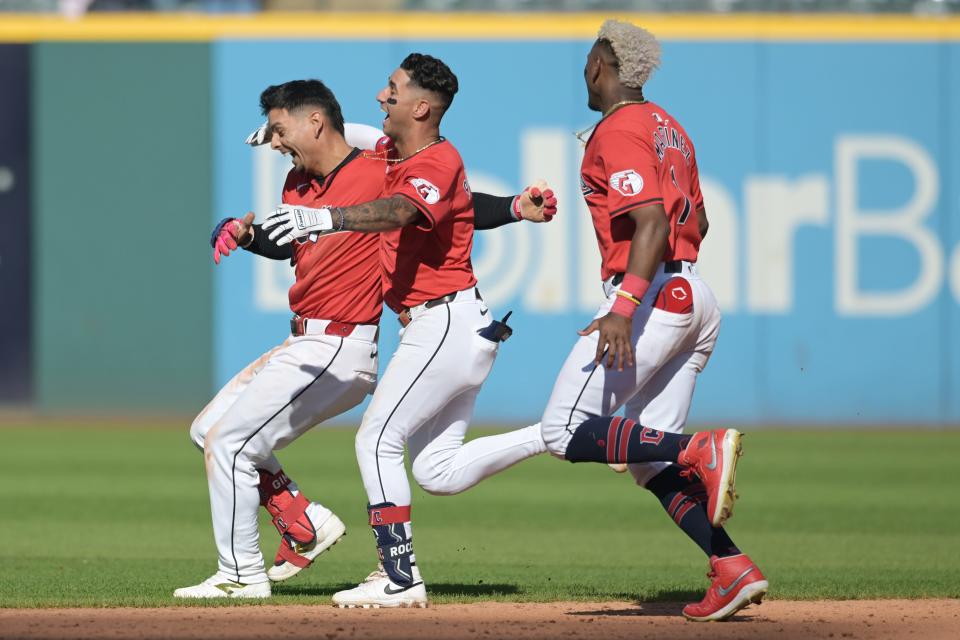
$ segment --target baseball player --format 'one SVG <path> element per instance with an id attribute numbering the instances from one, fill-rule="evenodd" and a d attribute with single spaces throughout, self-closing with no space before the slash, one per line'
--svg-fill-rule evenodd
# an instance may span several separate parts
<path id="1" fill-rule="evenodd" d="M 214 531 L 219 557 L 217 574 L 197 585 L 175 590 L 174 596 L 184 598 L 269 597 L 271 580 L 285 580 L 300 571 L 345 534 L 343 522 L 322 504 L 309 501 L 285 474 L 273 452 L 289 444 L 309 428 L 359 404 L 375 387 L 377 372 L 377 335 L 382 306 L 380 242 L 376 235 L 345 231 L 281 246 L 271 241 L 250 213 L 241 220 L 227 218 L 218 225 L 211 240 L 215 263 L 239 246 L 261 256 L 293 261 L 296 279 L 288 294 L 293 315 L 290 338 L 246 367 L 225 385 L 191 425 L 191 438 L 204 452 L 209 484 Z M 261 94 L 260 105 L 269 122 L 273 148 L 290 155 L 294 165 L 283 188 L 283 201 L 291 206 L 352 205 L 380 197 L 384 187 L 384 162 L 347 143 L 341 109 L 332 92 L 320 82 L 312 79 L 270 87 Z M 520 196 L 503 198 L 477 194 L 478 225 L 488 229 L 524 217 L 543 221 L 556 211 L 551 192 L 530 189 Z M 265 506 L 282 538 L 273 568 L 266 572 L 258 544 L 257 505 Z M 367 132 L 353 128 L 362 138 Z"/>
<path id="2" fill-rule="evenodd" d="M 581 168 L 581 188 L 592 217 L 602 259 L 602 280 L 607 299 L 575 344 L 558 377 L 542 419 L 542 431 L 550 452 L 573 462 L 627 463 L 638 485 L 652 491 L 679 527 L 710 557 L 712 583 L 702 602 L 684 607 L 685 617 L 700 621 L 725 619 L 765 594 L 769 585 L 758 567 L 736 547 L 721 525 L 731 514 L 735 498 L 734 481 L 741 435 L 732 428 L 682 435 L 696 380 L 712 353 L 719 331 L 720 315 L 714 295 L 696 271 L 697 252 L 708 227 L 693 143 L 680 123 L 662 107 L 646 100 L 641 89 L 660 60 L 660 45 L 649 32 L 626 22 L 606 21 L 588 55 L 584 73 L 590 108 L 604 114 L 587 141 Z M 625 406 L 625 418 L 612 415 Z"/>
<path id="3" fill-rule="evenodd" d="M 376 96 L 386 114 L 382 127 L 389 138 L 378 145 L 388 168 L 383 198 L 361 205 L 328 207 L 308 211 L 284 206 L 263 225 L 283 242 L 315 233 L 348 230 L 380 232 L 385 303 L 398 313 L 404 327 L 400 342 L 365 413 L 356 440 L 357 457 L 368 498 L 369 521 L 374 531 L 381 567 L 355 588 L 336 593 L 332 600 L 340 607 L 427 606 L 427 595 L 413 552 L 411 521 L 411 493 L 404 465 L 404 446 L 408 447 L 414 478 L 428 493 L 451 494 L 465 490 L 484 478 L 546 449 L 538 425 L 463 443 L 479 389 L 492 367 L 501 340 L 509 334 L 506 325 L 493 319 L 479 292 L 470 260 L 474 223 L 474 202 L 459 153 L 439 132 L 440 123 L 458 89 L 458 79 L 442 61 L 426 55 L 410 54 L 389 77 L 388 85 Z"/>

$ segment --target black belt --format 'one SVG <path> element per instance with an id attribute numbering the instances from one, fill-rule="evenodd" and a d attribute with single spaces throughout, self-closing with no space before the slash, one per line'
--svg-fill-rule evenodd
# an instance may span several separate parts
<path id="1" fill-rule="evenodd" d="M 455 300 L 459 292 L 454 292 L 441 297 L 421 303 L 424 307 L 428 309 L 436 307 L 440 305 L 449 303 Z M 403 327 L 406 327 L 412 319 L 410 315 L 410 308 L 403 308 L 398 313 L 398 320 Z M 478 289 L 474 286 L 475 297 L 477 301 L 482 301 L 481 295 Z"/>
<path id="2" fill-rule="evenodd" d="M 682 273 L 683 261 L 676 261 L 667 261 L 663 263 L 664 267 L 664 273 Z M 611 284 L 615 286 L 620 285 L 624 278 L 625 274 L 622 272 L 614 274 Z"/>
<path id="3" fill-rule="evenodd" d="M 428 309 L 451 302 L 455 299 L 459 292 L 455 292 L 438 298 L 422 303 L 424 307 Z M 477 300 L 482 300 L 481 294 L 477 288 L 474 288 L 475 296 Z"/>

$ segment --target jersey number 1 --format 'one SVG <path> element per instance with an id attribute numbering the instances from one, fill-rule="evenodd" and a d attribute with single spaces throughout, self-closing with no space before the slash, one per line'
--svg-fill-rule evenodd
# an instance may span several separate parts
<path id="1" fill-rule="evenodd" d="M 692 209 L 692 205 L 690 200 L 686 193 L 681 188 L 676 178 L 674 166 L 671 164 L 670 171 L 672 180 L 675 187 L 684 199 L 684 207 L 680 215 L 677 220 L 677 226 L 682 225 L 687 221 Z"/>

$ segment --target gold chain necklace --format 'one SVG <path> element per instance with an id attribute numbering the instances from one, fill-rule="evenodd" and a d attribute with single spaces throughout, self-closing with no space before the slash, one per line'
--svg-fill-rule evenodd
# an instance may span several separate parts
<path id="1" fill-rule="evenodd" d="M 623 107 L 634 104 L 643 104 L 647 102 L 646 100 L 624 100 L 616 103 L 609 108 L 602 116 L 601 121 L 606 118 L 613 113 Z"/>
<path id="2" fill-rule="evenodd" d="M 591 132 L 605 119 L 616 111 L 625 106 L 636 104 L 645 104 L 647 100 L 623 100 L 614 104 L 604 112 L 600 120 L 583 130 L 574 133 L 575 137 L 586 146 L 588 140 L 583 137 Z"/>
<path id="3" fill-rule="evenodd" d="M 445 141 L 445 137 L 441 136 L 435 140 L 425 145 L 406 156 L 401 158 L 388 158 L 385 154 L 381 156 L 376 154 L 368 157 L 382 160 L 389 163 L 398 163 L 406 160 L 414 156 L 432 146 Z"/>

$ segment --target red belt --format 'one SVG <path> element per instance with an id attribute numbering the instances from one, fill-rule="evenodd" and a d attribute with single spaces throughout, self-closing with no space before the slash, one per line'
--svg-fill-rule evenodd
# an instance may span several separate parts
<path id="1" fill-rule="evenodd" d="M 324 329 L 324 334 L 343 337 L 349 336 L 355 329 L 358 325 L 349 323 L 345 323 L 330 321 Z M 291 318 L 290 324 L 291 328 L 291 334 L 294 336 L 302 336 L 306 334 L 307 323 L 310 319 L 296 315 Z"/>

